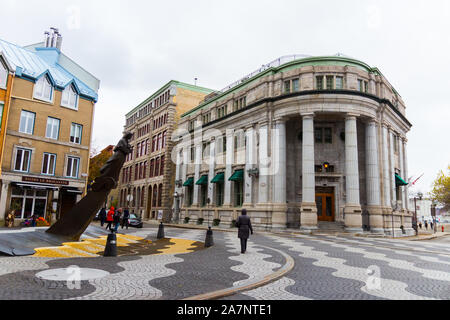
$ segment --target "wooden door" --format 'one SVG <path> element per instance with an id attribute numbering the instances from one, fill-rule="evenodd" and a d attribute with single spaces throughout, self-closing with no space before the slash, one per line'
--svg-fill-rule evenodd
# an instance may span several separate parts
<path id="1" fill-rule="evenodd" d="M 334 221 L 335 217 L 334 200 L 334 194 L 330 193 L 316 193 L 316 201 L 318 220 L 321 221 Z"/>

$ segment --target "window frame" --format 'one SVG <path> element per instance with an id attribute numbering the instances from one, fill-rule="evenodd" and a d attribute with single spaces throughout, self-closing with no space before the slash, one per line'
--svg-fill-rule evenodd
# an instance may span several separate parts
<path id="1" fill-rule="evenodd" d="M 33 151 L 32 149 L 25 148 L 21 147 L 17 147 L 15 151 L 14 163 L 14 167 L 13 171 L 18 172 L 28 172 L 30 171 L 31 163 L 31 159 Z M 29 152 L 29 155 L 27 159 L 27 166 L 26 170 L 23 170 L 24 158 L 23 156 L 24 152 Z M 20 168 L 22 169 L 16 169 L 17 162 L 17 158 L 20 150 L 21 151 L 22 151 L 21 159 L 20 164 Z"/>
<path id="2" fill-rule="evenodd" d="M 0 88 L 6 90 L 7 88 L 9 73 L 9 72 L 8 68 L 4 65 L 2 61 L 0 59 Z M 5 79 L 4 84 L 2 84 L 1 79 L 3 78 L 1 77 L 4 70 Z"/>
<path id="3" fill-rule="evenodd" d="M 48 116 L 47 119 L 46 132 L 45 137 L 50 139 L 57 140 L 59 139 L 59 135 L 60 129 L 61 120 L 57 118 L 52 117 Z M 57 120 L 58 125 L 57 127 L 56 138 L 53 137 L 48 135 L 48 131 L 49 121 L 50 119 L 55 120 Z M 54 124 L 53 126 L 52 124 L 52 134 L 53 132 Z"/>
<path id="4" fill-rule="evenodd" d="M 34 133 L 35 124 L 36 120 L 36 114 L 37 113 L 25 110 L 24 110 L 22 108 L 19 123 L 19 132 L 22 133 L 33 135 Z M 32 117 L 33 120 L 31 132 L 27 132 L 26 130 L 28 126 L 28 119 L 30 118 L 27 118 L 25 125 L 25 131 L 23 131 L 21 130 L 22 124 L 22 122 L 24 114 L 30 114 L 34 117 Z"/>
<path id="5" fill-rule="evenodd" d="M 35 82 L 33 90 L 33 98 L 39 100 L 51 103 L 53 102 L 54 94 L 54 89 L 52 84 L 47 74 L 45 74 Z M 50 88 L 50 97 L 47 99 L 45 96 L 45 90 L 46 88 Z M 38 92 L 39 86 L 41 86 L 42 94 L 38 96 Z"/>
<path id="6" fill-rule="evenodd" d="M 69 141 L 72 143 L 81 145 L 83 133 L 83 125 L 73 122 L 71 123 L 70 132 Z M 76 140 L 76 135 L 73 136 L 74 137 L 74 141 L 71 141 L 72 139 L 72 128 L 77 127 L 77 126 L 80 127 L 80 133 L 79 142 L 77 144 Z M 76 134 L 76 130 L 75 133 Z"/>
<path id="7" fill-rule="evenodd" d="M 60 105 L 67 108 L 74 110 L 78 110 L 78 105 L 79 95 L 72 84 L 70 84 L 63 90 L 61 96 L 61 100 Z M 74 97 L 75 100 L 73 105 L 71 105 L 70 100 L 71 96 L 75 96 Z M 64 103 L 64 96 L 67 95 L 68 95 L 67 99 L 67 103 Z M 73 95 L 70 94 L 74 93 L 73 94 Z"/>
<path id="8" fill-rule="evenodd" d="M 79 173 L 79 168 L 81 160 L 79 157 L 71 156 L 67 156 L 66 168 L 65 173 L 65 177 L 69 178 L 73 178 L 78 179 Z M 71 175 L 67 175 L 67 173 L 69 169 L 69 160 L 72 160 L 70 168 L 71 168 L 70 172 L 73 173 L 73 168 L 74 160 L 77 160 L 76 174 L 75 176 Z"/>
<path id="9" fill-rule="evenodd" d="M 43 154 L 41 170 L 41 174 L 44 175 L 53 176 L 55 175 L 56 163 L 57 158 L 57 154 L 45 152 Z M 48 171 L 52 157 L 53 156 L 54 156 L 53 165 L 53 172 L 51 173 L 44 173 L 44 164 L 45 156 L 48 155 L 49 157 L 49 161 L 47 161 L 47 171 Z"/>

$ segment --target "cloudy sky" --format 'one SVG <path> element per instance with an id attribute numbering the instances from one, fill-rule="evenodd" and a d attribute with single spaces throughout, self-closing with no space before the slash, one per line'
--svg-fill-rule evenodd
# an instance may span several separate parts
<path id="1" fill-rule="evenodd" d="M 62 51 L 102 81 L 95 113 L 93 144 L 99 150 L 109 144 L 115 144 L 120 138 L 125 119 L 124 115 L 162 85 L 172 79 L 190 83 L 197 77 L 199 85 L 215 89 L 220 89 L 278 57 L 291 54 L 325 55 L 340 52 L 379 68 L 404 99 L 407 106 L 407 117 L 413 126 L 408 136 L 409 175 L 416 177 L 424 173 L 413 190 L 427 192 L 438 171 L 446 168 L 450 161 L 450 109 L 449 105 L 450 81 L 450 0 L 421 1 L 401 0 L 389 1 L 357 0 L 237 1 L 233 0 L 111 1 L 49 1 L 1 0 L 0 38 L 21 45 L 25 45 L 42 41 L 44 32 L 51 26 L 59 28 L 63 38 Z"/>

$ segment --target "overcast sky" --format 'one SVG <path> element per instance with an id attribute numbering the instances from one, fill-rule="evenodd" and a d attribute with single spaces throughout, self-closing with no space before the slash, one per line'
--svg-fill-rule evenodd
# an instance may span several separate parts
<path id="1" fill-rule="evenodd" d="M 445 169 L 450 162 L 449 122 L 450 118 L 449 96 L 450 90 L 450 0 L 418 1 L 374 1 L 370 0 L 318 1 L 233 1 L 194 0 L 186 1 L 99 1 L 49 1 L 1 0 L 0 38 L 23 46 L 43 40 L 45 30 L 57 26 L 63 36 L 62 51 L 102 81 L 94 121 L 93 146 L 99 150 L 110 144 L 116 144 L 120 138 L 125 120 L 124 115 L 157 89 L 170 80 L 177 80 L 193 84 L 196 76 L 198 85 L 218 90 L 280 56 L 292 54 L 326 55 L 340 52 L 378 67 L 400 94 L 407 105 L 406 116 L 413 125 L 408 135 L 408 160 L 409 176 L 416 177 L 424 173 L 414 190 L 427 193 L 439 170 Z"/>

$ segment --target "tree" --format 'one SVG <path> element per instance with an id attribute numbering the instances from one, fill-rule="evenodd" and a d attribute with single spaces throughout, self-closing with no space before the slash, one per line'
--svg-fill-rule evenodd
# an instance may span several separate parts
<path id="1" fill-rule="evenodd" d="M 433 188 L 430 194 L 431 198 L 443 206 L 444 211 L 450 211 L 450 165 L 448 165 L 447 170 L 447 175 L 441 170 L 433 183 Z"/>
<path id="2" fill-rule="evenodd" d="M 100 170 L 101 168 L 111 156 L 112 154 L 112 147 L 114 146 L 109 146 L 101 151 L 100 153 L 90 159 L 89 171 L 88 184 L 91 184 L 95 179 L 97 177 L 100 175 Z"/>

